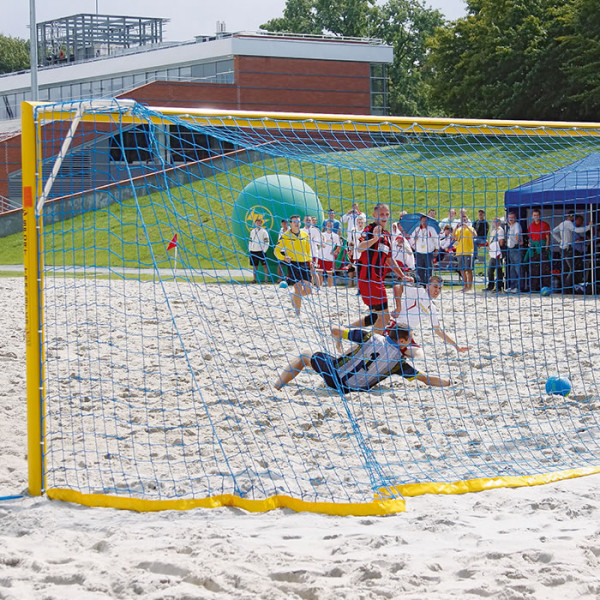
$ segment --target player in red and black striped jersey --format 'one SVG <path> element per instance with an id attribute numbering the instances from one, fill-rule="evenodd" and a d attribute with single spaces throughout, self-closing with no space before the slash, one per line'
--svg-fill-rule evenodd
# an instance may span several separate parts
<path id="1" fill-rule="evenodd" d="M 386 276 L 392 268 L 399 279 L 412 281 L 412 278 L 406 277 L 392 255 L 392 244 L 390 232 L 385 229 L 390 216 L 390 212 L 388 206 L 384 204 L 377 204 L 373 213 L 374 222 L 366 226 L 361 237 L 361 241 L 357 249 L 361 253 L 357 263 L 357 275 L 359 292 L 364 303 L 377 317 L 374 323 L 374 330 L 384 331 L 389 322 L 388 299 L 384 283 Z"/>

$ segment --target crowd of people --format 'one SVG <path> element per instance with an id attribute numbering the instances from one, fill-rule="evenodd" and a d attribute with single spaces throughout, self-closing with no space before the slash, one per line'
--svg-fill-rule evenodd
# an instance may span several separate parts
<path id="1" fill-rule="evenodd" d="M 330 210 L 326 219 L 320 224 L 315 216 L 305 216 L 303 227 L 299 214 L 282 221 L 276 251 L 278 277 L 298 287 L 300 296 L 308 294 L 306 281 L 317 287 L 333 285 L 337 262 L 346 273 L 349 285 L 361 287 L 372 286 L 371 272 L 363 263 L 370 264 L 382 252 L 373 250 L 375 242 L 388 244 L 393 265 L 385 269 L 386 275 L 392 271 L 398 280 L 410 274 L 418 284 L 426 286 L 434 272 L 456 271 L 461 278 L 463 292 L 474 291 L 474 267 L 484 249 L 487 254 L 485 261 L 487 292 L 538 292 L 546 287 L 558 291 L 576 291 L 591 286 L 592 273 L 590 239 L 594 223 L 585 224 L 584 216 L 573 213 L 566 214 L 561 222 L 553 228 L 543 219 L 540 209 L 532 208 L 530 218 L 526 223 L 513 210 L 505 217 L 494 217 L 489 223 L 483 209 L 472 222 L 466 210 L 449 209 L 447 216 L 437 221 L 435 208 L 421 216 L 417 227 L 409 235 L 403 230 L 402 217 L 407 213 L 401 213 L 384 236 L 372 235 L 385 229 L 377 219 L 368 225 L 366 216 L 355 203 L 352 209 L 338 219 L 334 211 Z M 267 276 L 266 253 L 269 247 L 269 237 L 259 217 L 251 233 L 248 247 L 256 281 L 258 269 L 262 266 Z"/>

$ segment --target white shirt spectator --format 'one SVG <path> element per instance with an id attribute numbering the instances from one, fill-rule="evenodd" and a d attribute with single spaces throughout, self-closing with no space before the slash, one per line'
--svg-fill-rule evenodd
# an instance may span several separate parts
<path id="1" fill-rule="evenodd" d="M 392 245 L 392 256 L 398 263 L 409 269 L 415 269 L 415 260 L 413 252 L 409 242 L 402 234 L 398 234 L 393 238 Z"/>
<path id="2" fill-rule="evenodd" d="M 522 244 L 522 230 L 521 226 L 518 221 L 513 222 L 515 223 L 509 224 L 506 234 L 506 238 L 507 248 L 512 249 L 518 247 Z"/>
<path id="3" fill-rule="evenodd" d="M 320 250 L 322 242 L 322 233 L 320 229 L 316 226 L 311 226 L 308 230 L 309 237 L 310 239 L 311 251 L 313 259 L 318 258 L 320 254 Z"/>
<path id="4" fill-rule="evenodd" d="M 444 251 L 448 252 L 452 246 L 454 241 L 451 233 L 448 234 L 447 235 L 443 229 L 439 235 L 439 248 Z"/>
<path id="5" fill-rule="evenodd" d="M 349 250 L 351 250 L 351 257 L 354 261 L 358 260 L 361 254 L 357 249 L 357 248 L 361 241 L 361 237 L 364 229 L 358 229 L 354 228 L 348 235 L 348 242 Z"/>
<path id="6" fill-rule="evenodd" d="M 489 258 L 497 259 L 502 257 L 502 251 L 501 247 L 500 242 L 505 239 L 504 229 L 499 223 L 496 227 L 493 223 L 488 234 L 488 252 Z"/>
<path id="7" fill-rule="evenodd" d="M 280 228 L 278 236 L 278 242 L 280 241 L 282 236 L 285 231 L 289 231 L 290 228 L 289 227 L 285 230 L 282 228 Z"/>
<path id="8" fill-rule="evenodd" d="M 434 328 L 439 326 L 439 320 L 436 307 L 427 290 L 422 287 L 405 286 L 401 302 L 401 308 L 399 313 L 396 318 L 397 324 L 406 324 L 412 329 Z"/>
<path id="9" fill-rule="evenodd" d="M 438 222 L 441 232 L 447 224 L 451 227 L 451 231 L 454 231 L 456 228 L 461 222 L 458 218 L 452 220 L 448 217 L 447 217 L 443 219 Z"/>
<path id="10" fill-rule="evenodd" d="M 251 252 L 266 252 L 270 245 L 269 235 L 266 229 L 261 227 L 254 227 L 250 233 L 250 239 L 248 245 L 248 250 Z"/>
<path id="11" fill-rule="evenodd" d="M 552 230 L 552 235 L 557 242 L 559 243 L 561 250 L 565 250 L 571 246 L 573 242 L 573 233 L 583 234 L 582 235 L 588 232 L 592 226 L 591 224 L 587 226 L 576 227 L 572 220 L 566 219 Z"/>
<path id="12" fill-rule="evenodd" d="M 341 247 L 341 241 L 339 235 L 333 232 L 323 231 L 322 234 L 322 238 L 320 248 L 320 256 L 321 260 L 330 262 L 335 260 L 334 252 L 337 247 Z"/>
<path id="13" fill-rule="evenodd" d="M 436 230 L 432 226 L 428 225 L 425 228 L 417 227 L 411 235 L 411 244 L 417 254 L 429 254 L 439 249 L 439 236 Z"/>
<path id="14" fill-rule="evenodd" d="M 347 227 L 347 236 L 350 237 L 350 234 L 357 228 L 356 223 L 358 219 L 362 217 L 363 221 L 366 222 L 366 213 L 350 211 L 341 216 L 341 220 L 343 224 Z"/>

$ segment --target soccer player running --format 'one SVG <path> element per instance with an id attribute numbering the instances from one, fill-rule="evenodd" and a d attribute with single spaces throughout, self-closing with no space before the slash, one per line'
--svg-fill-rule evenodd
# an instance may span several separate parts
<path id="1" fill-rule="evenodd" d="M 274 251 L 276 257 L 286 263 L 288 272 L 287 281 L 288 285 L 293 285 L 293 291 L 291 295 L 291 302 L 296 314 L 300 315 L 302 298 L 312 293 L 311 281 L 313 265 L 309 234 L 300 228 L 301 220 L 300 215 L 291 215 L 290 220 L 290 229 L 283 233 Z"/>
<path id="2" fill-rule="evenodd" d="M 412 278 L 405 276 L 401 268 L 397 263 L 392 254 L 392 242 L 390 232 L 385 229 L 390 216 L 390 212 L 388 206 L 384 204 L 376 204 L 373 214 L 374 222 L 366 226 L 361 237 L 360 243 L 356 249 L 360 254 L 357 264 L 357 276 L 359 293 L 364 303 L 371 311 L 370 316 L 365 320 L 361 320 L 363 326 L 373 325 L 375 331 L 384 332 L 390 321 L 387 292 L 384 284 L 385 278 L 391 268 L 400 280 L 412 281 Z"/>
<path id="3" fill-rule="evenodd" d="M 418 286 L 406 286 L 398 285 L 394 286 L 395 311 L 393 315 L 397 323 L 407 324 L 412 329 L 422 329 L 430 326 L 440 338 L 452 346 L 460 353 L 468 351 L 471 347 L 461 346 L 448 334 L 441 327 L 434 302 L 440 295 L 442 290 L 442 282 L 439 276 L 433 274 L 425 288 Z M 412 339 L 407 356 L 414 358 L 423 358 L 423 352 Z"/>
<path id="4" fill-rule="evenodd" d="M 306 367 L 310 367 L 322 377 L 327 386 L 343 394 L 355 391 L 367 391 L 385 379 L 396 374 L 408 380 L 418 380 L 431 386 L 442 387 L 451 385 L 451 381 L 440 377 L 419 372 L 405 360 L 404 352 L 410 342 L 411 336 L 409 329 L 398 327 L 390 328 L 387 336 L 359 329 L 351 329 L 340 327 L 335 332 L 339 337 L 358 344 L 356 348 L 339 358 L 323 352 L 311 354 L 305 352 L 296 358 L 291 360 L 288 366 L 279 376 L 273 387 L 278 390 L 289 383 Z"/>

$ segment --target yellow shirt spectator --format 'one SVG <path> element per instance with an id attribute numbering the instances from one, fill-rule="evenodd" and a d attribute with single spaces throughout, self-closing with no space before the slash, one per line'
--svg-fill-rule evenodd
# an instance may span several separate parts
<path id="1" fill-rule="evenodd" d="M 292 262 L 304 263 L 307 262 L 312 262 L 312 255 L 310 243 L 310 237 L 306 231 L 300 230 L 298 234 L 294 234 L 290 229 L 282 234 L 281 238 L 274 250 L 275 255 L 279 260 L 283 260 L 288 256 Z"/>
<path id="2" fill-rule="evenodd" d="M 477 235 L 474 229 L 470 225 L 463 224 L 462 226 L 458 226 L 452 235 L 456 240 L 455 247 L 457 256 L 474 254 L 474 239 Z"/>

